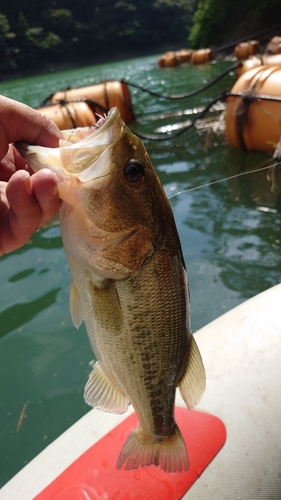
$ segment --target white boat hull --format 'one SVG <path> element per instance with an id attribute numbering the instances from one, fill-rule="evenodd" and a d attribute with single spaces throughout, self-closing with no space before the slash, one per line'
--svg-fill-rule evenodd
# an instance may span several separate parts
<path id="1" fill-rule="evenodd" d="M 199 408 L 218 416 L 224 422 L 227 432 L 227 439 L 225 444 L 212 461 L 183 497 L 187 500 L 281 500 L 281 439 L 280 435 L 281 417 L 281 283 L 245 302 L 203 328 L 195 334 L 206 367 L 207 387 Z M 128 416 L 134 410 L 130 409 L 126 414 L 116 415 L 93 410 L 88 413 L 44 450 L 0 490 L 0 500 L 31 500 L 45 488 L 89 448 Z M 178 394 L 176 404 L 180 406 L 185 406 Z M 172 500 L 167 491 L 167 499 Z M 91 498 L 90 496 L 78 497 L 77 498 Z"/>

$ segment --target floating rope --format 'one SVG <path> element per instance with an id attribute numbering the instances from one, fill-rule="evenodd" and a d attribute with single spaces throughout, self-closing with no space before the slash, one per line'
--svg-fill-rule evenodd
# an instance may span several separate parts
<path id="1" fill-rule="evenodd" d="M 256 94 L 253 92 L 234 92 L 224 91 L 220 96 L 214 99 L 202 110 L 196 113 L 196 117 L 188 123 L 185 127 L 181 127 L 181 129 L 173 133 L 168 133 L 165 135 L 147 134 L 133 130 L 132 131 L 139 137 L 143 140 L 158 141 L 164 141 L 178 137 L 183 134 L 189 129 L 195 126 L 197 121 L 203 118 L 206 113 L 217 103 L 220 101 L 225 102 L 228 97 L 242 97 L 244 104 L 249 103 L 253 101 L 263 101 L 261 100 L 270 101 L 281 102 L 281 97 L 277 96 L 273 96 L 261 94 Z M 244 118 L 244 114 L 241 113 L 241 118 L 245 119 Z"/>
<path id="2" fill-rule="evenodd" d="M 156 92 L 137 84 L 128 81 L 124 79 L 121 80 L 122 83 L 126 83 L 128 85 L 136 88 L 153 96 L 165 99 L 177 100 L 195 96 L 211 87 L 220 80 L 226 75 L 231 72 L 242 66 L 242 62 L 239 62 L 229 67 L 219 75 L 202 87 L 196 90 L 187 93 L 181 94 L 168 94 Z"/>
<path id="3" fill-rule="evenodd" d="M 281 97 L 279 96 L 274 96 L 262 94 L 257 94 L 253 91 L 244 92 L 225 92 L 225 97 L 240 97 L 245 100 L 251 101 L 258 100 L 275 101 L 279 102 L 281 101 Z"/>
<path id="4" fill-rule="evenodd" d="M 159 141 L 163 141 L 176 138 L 185 133 L 190 128 L 194 127 L 195 123 L 200 119 L 219 101 L 224 100 L 224 93 L 218 97 L 212 100 L 201 112 L 197 113 L 195 118 L 189 124 L 177 131 L 173 133 L 169 133 L 164 136 L 164 135 L 147 134 L 139 132 L 134 129 L 130 127 L 133 133 L 143 140 Z"/>

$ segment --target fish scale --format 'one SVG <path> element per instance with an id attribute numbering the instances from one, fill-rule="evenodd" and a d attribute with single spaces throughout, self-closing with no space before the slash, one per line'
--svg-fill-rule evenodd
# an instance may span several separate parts
<path id="1" fill-rule="evenodd" d="M 126 391 L 129 399 L 133 404 L 139 416 L 142 427 L 150 421 L 150 432 L 155 433 L 153 421 L 153 410 L 156 406 L 157 400 L 150 396 L 156 388 L 162 390 L 162 409 L 163 420 L 171 419 L 173 428 L 174 426 L 171 410 L 173 403 L 176 384 L 176 374 L 174 369 L 169 395 L 167 389 L 163 384 L 167 376 L 167 366 L 175 367 L 178 363 L 181 367 L 187 354 L 187 340 L 182 341 L 182 323 L 186 322 L 184 310 L 180 322 L 178 309 L 172 305 L 180 292 L 179 287 L 171 287 L 174 283 L 173 275 L 169 276 L 169 282 L 162 286 L 160 281 L 154 278 L 154 266 L 160 266 L 152 259 L 148 265 L 144 268 L 137 279 L 121 283 L 117 288 L 121 310 L 126 321 L 115 345 L 114 340 L 117 336 L 112 328 L 105 329 L 102 314 L 98 323 L 98 315 L 92 310 L 92 325 L 87 324 L 88 330 L 98 332 L 97 350 L 106 352 L 106 359 L 111 358 L 109 369 L 114 369 L 116 379 L 120 379 L 120 366 L 123 377 L 126 381 Z M 138 365 L 138 377 L 132 377 L 131 369 Z M 150 399 L 150 405 L 144 405 L 137 402 L 142 399 Z M 135 364 L 130 363 L 131 351 L 135 354 Z M 154 300 L 150 293 L 150 288 L 158 292 Z M 138 316 L 133 317 L 131 312 L 138 310 Z M 175 331 L 176 327 L 179 329 L 178 340 Z M 159 299 L 161 304 L 161 314 L 159 314 Z M 172 327 L 174 335 L 169 335 Z M 147 302 L 150 306 L 147 312 Z M 104 342 L 107 347 L 103 348 Z M 103 302 L 106 303 L 106 296 Z M 97 300 L 94 298 L 97 307 Z"/>

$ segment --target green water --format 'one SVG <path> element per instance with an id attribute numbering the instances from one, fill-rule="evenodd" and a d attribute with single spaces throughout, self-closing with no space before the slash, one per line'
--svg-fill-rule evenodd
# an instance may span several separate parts
<path id="1" fill-rule="evenodd" d="M 0 259 L 1 294 L 0 299 L 0 486 L 8 480 L 45 447 L 89 409 L 83 400 L 83 389 L 94 358 L 83 325 L 78 332 L 72 325 L 68 306 L 69 284 L 69 272 L 61 241 L 58 223 L 55 219 L 52 224 L 36 233 L 25 247 Z M 267 180 L 266 172 L 262 171 L 182 194 L 170 199 L 178 227 L 189 277 L 191 293 L 191 318 L 194 331 L 250 297 L 280 282 L 281 270 L 280 244 L 281 246 L 279 195 L 271 192 L 271 183 Z M 161 92 L 182 92 L 202 86 L 205 82 L 225 69 L 228 62 L 197 68 L 186 67 L 173 70 L 161 70 L 157 68 L 155 56 L 12 81 L 0 84 L 0 93 L 37 107 L 51 92 L 71 86 L 89 85 L 107 79 L 126 79 Z M 188 147 L 184 144 L 169 148 L 149 143 L 148 150 L 168 195 L 253 169 L 268 158 L 265 153 L 245 153 L 234 150 L 223 141 L 209 140 L 207 145 L 205 137 Z M 198 96 L 187 102 L 162 101 L 135 89 L 131 94 L 139 128 L 151 131 L 160 124 L 149 119 L 149 115 L 198 105 Z M 227 85 L 235 81 L 235 75 L 230 75 Z M 25 416 L 19 421 L 25 404 Z"/>

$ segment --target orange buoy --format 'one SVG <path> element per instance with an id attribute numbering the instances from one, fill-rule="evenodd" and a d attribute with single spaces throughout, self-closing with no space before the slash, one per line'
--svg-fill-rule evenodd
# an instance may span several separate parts
<path id="1" fill-rule="evenodd" d="M 281 66 L 260 66 L 244 73 L 236 82 L 231 90 L 231 94 L 240 94 L 227 97 L 227 106 L 225 118 L 226 130 L 226 137 L 229 143 L 236 148 L 249 150 L 274 151 L 281 135 Z"/>
<path id="2" fill-rule="evenodd" d="M 182 64 L 190 62 L 193 51 L 194 50 L 188 49 L 183 49 L 179 51 L 174 52 L 178 60 L 179 64 Z"/>
<path id="3" fill-rule="evenodd" d="M 237 74 L 239 78 L 245 72 L 262 65 L 271 66 L 281 66 L 281 54 L 269 55 L 271 54 L 264 54 L 262 55 L 258 55 L 252 56 L 245 60 L 237 70 Z"/>
<path id="4" fill-rule="evenodd" d="M 265 51 L 265 53 L 270 54 L 281 54 L 281 37 L 279 36 L 274 36 L 267 45 Z"/>
<path id="5" fill-rule="evenodd" d="M 159 67 L 162 68 L 165 66 L 165 56 L 163 55 L 159 57 L 157 62 Z"/>
<path id="6" fill-rule="evenodd" d="M 242 62 L 241 61 L 241 65 L 237 68 L 237 76 L 239 77 L 247 71 L 248 71 L 264 64 L 263 61 L 263 57 L 254 55 L 255 56 L 251 56 Z"/>
<path id="7" fill-rule="evenodd" d="M 64 101 L 68 101 L 82 99 L 87 99 L 97 104 L 108 111 L 113 107 L 118 106 L 122 118 L 126 124 L 134 122 L 134 116 L 128 86 L 125 82 L 115 81 L 104 81 L 102 83 L 90 86 L 78 88 L 68 89 L 54 93 L 51 97 L 51 102 L 55 104 Z"/>
<path id="8" fill-rule="evenodd" d="M 196 65 L 197 64 L 201 64 L 209 62 L 213 60 L 214 58 L 214 54 L 212 50 L 208 48 L 206 49 L 200 49 L 196 51 L 193 52 L 191 56 L 191 62 Z"/>
<path id="9" fill-rule="evenodd" d="M 159 68 L 168 67 L 176 67 L 182 64 L 190 62 L 193 53 L 192 49 L 182 49 L 180 50 L 175 52 L 171 51 L 166 52 L 165 54 L 159 57 L 157 62 L 159 67 Z"/>
<path id="10" fill-rule="evenodd" d="M 257 54 L 260 50 L 260 45 L 258 41 L 256 40 L 251 40 L 249 41 L 240 43 L 236 46 L 234 50 L 234 54 L 237 59 L 246 59 L 250 56 Z"/>
<path id="11" fill-rule="evenodd" d="M 55 104 L 48 106 L 42 107 L 37 109 L 40 113 L 44 114 L 51 118 L 56 124 L 60 130 L 89 126 L 97 122 L 96 116 L 90 108 L 86 103 L 81 101 L 82 102 L 67 102 L 60 104 Z"/>
<path id="12" fill-rule="evenodd" d="M 174 67 L 178 66 L 179 62 L 179 61 L 175 53 L 176 52 L 169 51 L 164 54 L 164 67 Z"/>

